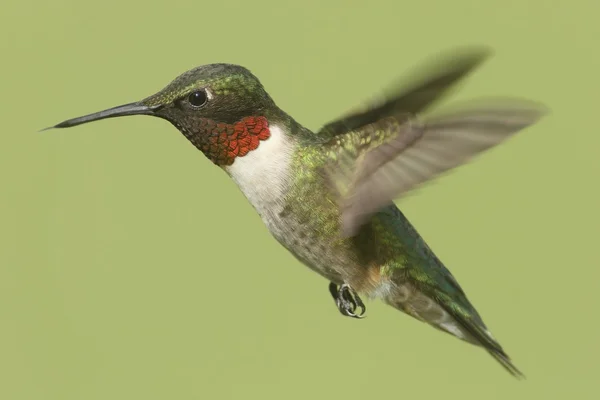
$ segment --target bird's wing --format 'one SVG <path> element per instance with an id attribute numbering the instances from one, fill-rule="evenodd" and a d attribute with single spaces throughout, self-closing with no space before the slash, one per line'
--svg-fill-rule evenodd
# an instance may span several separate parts
<path id="1" fill-rule="evenodd" d="M 337 195 L 342 214 L 342 233 L 346 236 L 354 236 L 363 224 L 367 222 L 373 214 L 416 187 L 446 171 L 463 164 L 477 154 L 498 144 L 515 133 L 537 121 L 543 114 L 543 108 L 537 104 L 525 101 L 507 100 L 473 107 L 420 121 L 409 114 L 392 116 L 335 137 L 327 144 L 328 160 L 323 170 L 328 181 Z"/>
<path id="2" fill-rule="evenodd" d="M 417 114 L 423 112 L 445 96 L 454 87 L 485 60 L 491 55 L 490 49 L 482 47 L 457 48 L 450 52 L 436 56 L 435 59 L 421 65 L 411 77 L 406 77 L 390 87 L 381 98 L 366 106 L 364 110 L 356 111 L 327 124 L 320 129 L 318 135 L 323 138 L 330 138 L 359 128 L 387 117 L 405 113 Z"/>

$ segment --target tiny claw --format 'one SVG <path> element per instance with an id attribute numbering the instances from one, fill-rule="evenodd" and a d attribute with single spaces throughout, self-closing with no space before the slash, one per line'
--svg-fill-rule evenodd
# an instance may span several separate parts
<path id="1" fill-rule="evenodd" d="M 335 299 L 337 308 L 342 315 L 358 319 L 363 318 L 366 311 L 366 307 L 356 292 L 347 284 L 342 284 L 339 288 L 334 283 L 330 283 L 329 288 L 331 295 Z M 357 308 L 360 308 L 360 314 L 356 313 Z"/>
<path id="2" fill-rule="evenodd" d="M 355 318 L 364 318 L 364 315 L 366 311 L 366 307 L 365 305 L 359 296 L 355 293 L 354 297 L 355 303 L 355 305 L 359 308 L 361 309 L 360 314 L 355 315 Z"/>

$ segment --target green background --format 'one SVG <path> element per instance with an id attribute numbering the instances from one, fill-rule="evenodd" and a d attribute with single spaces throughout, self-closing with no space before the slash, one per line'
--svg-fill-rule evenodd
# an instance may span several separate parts
<path id="1" fill-rule="evenodd" d="M 379 1 L 263 1 L 89 2 L 58 0 L 50 2 L 4 1 L 0 18 L 1 88 L 0 155 L 0 398 L 8 400 L 70 399 L 364 399 L 368 398 L 471 399 L 598 399 L 599 345 L 597 239 L 599 235 L 598 152 L 600 137 L 597 131 L 600 57 L 598 51 L 597 1 L 497 0 Z M 451 269 L 496 336 L 529 379 L 515 381 L 482 350 L 441 333 L 378 302 L 370 302 L 368 319 L 361 321 L 340 317 L 327 291 L 327 282 L 300 264 L 272 239 L 256 214 L 232 182 L 165 121 L 144 117 L 108 120 L 72 129 L 36 133 L 39 129 L 69 118 L 142 98 L 165 86 L 176 75 L 199 64 L 233 61 L 254 71 L 281 107 L 313 130 L 357 105 L 434 54 L 467 43 L 492 45 L 497 55 L 473 75 L 455 99 L 494 95 L 517 95 L 548 104 L 553 114 L 512 141 L 399 203 L 441 259 Z"/>

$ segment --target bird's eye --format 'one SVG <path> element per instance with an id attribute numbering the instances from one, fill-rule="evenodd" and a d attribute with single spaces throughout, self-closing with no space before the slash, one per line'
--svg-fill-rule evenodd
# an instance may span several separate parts
<path id="1" fill-rule="evenodd" d="M 191 93 L 188 97 L 188 100 L 191 105 L 198 108 L 203 106 L 207 102 L 208 98 L 206 91 L 202 90 L 198 91 L 196 91 Z"/>

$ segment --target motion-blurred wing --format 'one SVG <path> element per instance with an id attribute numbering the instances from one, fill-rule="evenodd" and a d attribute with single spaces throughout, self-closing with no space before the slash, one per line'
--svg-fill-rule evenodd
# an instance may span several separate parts
<path id="1" fill-rule="evenodd" d="M 390 88 L 378 102 L 367 106 L 365 110 L 355 112 L 325 125 L 318 133 L 321 137 L 331 137 L 348 132 L 390 116 L 406 113 L 417 114 L 432 106 L 435 102 L 441 100 L 449 91 L 453 87 L 483 62 L 492 53 L 489 49 L 481 47 L 460 48 L 438 56 L 433 60 L 420 67 L 417 72 L 410 78 L 405 78 Z M 410 82 L 410 85 L 404 85 L 400 82 Z"/>
<path id="2" fill-rule="evenodd" d="M 330 143 L 331 160 L 325 169 L 329 181 L 334 184 L 340 198 L 342 213 L 342 227 L 344 235 L 353 236 L 364 223 L 375 213 L 412 189 L 442 173 L 466 162 L 477 154 L 498 144 L 520 130 L 536 122 L 543 114 L 543 109 L 537 104 L 512 101 L 503 105 L 472 108 L 432 118 L 422 122 L 407 116 L 395 118 L 391 117 L 338 137 L 336 141 Z"/>

